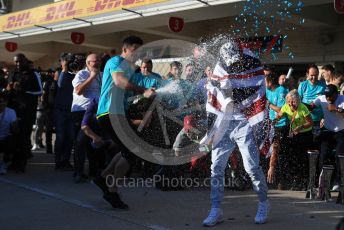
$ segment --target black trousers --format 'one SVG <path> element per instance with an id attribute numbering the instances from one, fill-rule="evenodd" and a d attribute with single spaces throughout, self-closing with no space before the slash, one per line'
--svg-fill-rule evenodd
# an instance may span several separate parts
<path id="1" fill-rule="evenodd" d="M 280 148 L 278 154 L 278 160 L 276 168 L 276 178 L 277 182 L 286 185 L 290 182 L 291 178 L 289 171 L 291 167 L 291 159 L 290 154 L 288 150 L 288 145 L 290 145 L 290 140 L 291 139 L 287 138 L 289 131 L 289 126 L 284 126 L 282 127 L 275 127 L 275 132 L 274 141 L 278 141 L 279 143 Z"/>
<path id="2" fill-rule="evenodd" d="M 321 149 L 320 153 L 319 162 L 319 171 L 321 171 L 325 161 L 335 165 L 335 169 L 334 180 L 339 183 L 341 182 L 340 179 L 340 165 L 338 161 L 338 155 L 344 155 L 344 130 L 338 131 L 339 132 L 334 132 L 327 130 L 323 130 L 320 136 Z M 333 150 L 336 150 L 334 156 L 333 154 Z"/>
<path id="3" fill-rule="evenodd" d="M 18 137 L 18 143 L 16 140 L 16 145 L 17 151 L 14 152 L 13 160 L 12 163 L 14 168 L 18 170 L 25 170 L 26 165 L 27 163 L 27 159 L 31 154 L 31 134 L 33 125 L 35 121 L 36 114 L 36 110 L 27 110 L 25 114 L 17 113 L 19 114 L 18 119 L 19 132 Z"/>
<path id="4" fill-rule="evenodd" d="M 3 161 L 6 163 L 10 162 L 12 158 L 12 156 L 16 150 L 14 142 L 14 138 L 13 136 L 9 136 L 4 139 L 5 140 L 0 140 L 0 153 L 4 153 Z"/>
<path id="5" fill-rule="evenodd" d="M 105 115 L 100 117 L 99 116 L 98 121 L 100 126 L 103 131 L 106 132 L 106 136 L 109 136 L 116 145 L 115 150 L 116 153 L 121 152 L 122 156 L 128 161 L 131 166 L 135 164 L 138 158 L 135 154 L 134 154 L 125 146 L 117 135 L 112 126 L 109 115 Z"/>
<path id="6" fill-rule="evenodd" d="M 72 112 L 72 116 L 74 127 L 74 140 L 76 140 L 78 136 L 79 132 L 81 128 L 81 123 L 83 119 L 84 115 L 86 111 L 85 110 L 83 111 L 78 111 Z"/>
<path id="7" fill-rule="evenodd" d="M 300 133 L 296 135 L 295 134 L 291 140 L 291 149 L 290 154 L 291 166 L 290 170 L 292 174 L 292 176 L 296 182 L 297 184 L 305 186 L 307 185 L 309 172 L 309 163 L 307 150 L 312 149 L 313 140 L 313 136 L 312 131 L 307 131 L 309 132 Z"/>
<path id="8" fill-rule="evenodd" d="M 89 176 L 90 176 L 94 177 L 98 175 L 105 166 L 105 150 L 104 148 L 94 149 L 91 145 L 92 139 L 85 134 L 82 130 L 80 130 L 75 144 L 74 161 L 75 159 L 74 164 L 75 174 L 80 175 L 84 174 L 84 166 L 86 158 L 86 155 L 89 161 Z"/>
<path id="9" fill-rule="evenodd" d="M 51 150 L 52 152 L 52 139 L 54 124 L 54 113 L 53 108 L 48 108 L 44 111 L 46 111 L 46 117 L 45 126 L 46 128 L 45 133 L 46 141 L 45 139 L 46 145 L 47 150 Z"/>

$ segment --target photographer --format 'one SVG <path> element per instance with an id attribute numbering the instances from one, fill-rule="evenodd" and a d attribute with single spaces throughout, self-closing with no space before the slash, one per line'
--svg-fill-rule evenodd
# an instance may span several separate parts
<path id="1" fill-rule="evenodd" d="M 75 64 L 75 55 L 68 53 L 62 53 L 60 57 L 60 61 L 62 69 L 58 76 L 56 94 L 54 104 L 54 119 L 56 132 L 55 151 L 55 170 L 72 170 L 72 166 L 69 162 L 73 145 L 74 131 L 71 108 L 73 99 L 73 87 L 72 82 L 75 76 L 77 70 L 77 66 Z"/>

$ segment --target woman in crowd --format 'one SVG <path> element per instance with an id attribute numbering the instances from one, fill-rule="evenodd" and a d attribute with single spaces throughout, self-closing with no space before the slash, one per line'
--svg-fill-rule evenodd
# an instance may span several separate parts
<path id="1" fill-rule="evenodd" d="M 302 190 L 306 189 L 307 184 L 308 172 L 308 161 L 307 150 L 311 149 L 313 136 L 312 135 L 312 130 L 313 122 L 311 117 L 310 112 L 306 106 L 300 101 L 300 97 L 296 90 L 292 90 L 287 94 L 286 99 L 286 103 L 281 109 L 276 118 L 278 120 L 286 115 L 290 122 L 289 134 L 289 138 L 291 138 L 290 159 L 291 164 L 290 172 L 293 179 L 292 189 L 298 190 Z"/>

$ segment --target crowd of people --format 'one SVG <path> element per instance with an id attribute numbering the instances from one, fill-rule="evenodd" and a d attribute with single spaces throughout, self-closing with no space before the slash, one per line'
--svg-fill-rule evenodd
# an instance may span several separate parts
<path id="1" fill-rule="evenodd" d="M 272 182 L 277 171 L 278 188 L 283 189 L 306 190 L 308 185 L 308 177 L 309 173 L 308 156 L 307 152 L 311 150 L 318 150 L 320 153 L 317 176 L 320 173 L 324 164 L 331 164 L 336 166 L 336 172 L 333 181 L 333 190 L 338 190 L 340 183 L 339 172 L 339 164 L 336 160 L 338 155 L 344 154 L 343 144 L 344 122 L 342 110 L 343 106 L 343 83 L 344 79 L 343 74 L 339 72 L 335 72 L 332 65 L 326 65 L 322 67 L 323 73 L 319 79 L 319 70 L 316 65 L 312 64 L 308 66 L 306 73 L 306 80 L 299 83 L 296 88 L 288 86 L 288 81 L 281 85 L 282 74 L 279 78 L 275 74 L 268 73 L 266 77 L 267 92 L 267 96 L 270 113 L 270 118 L 273 122 L 275 129 L 275 139 L 274 139 L 272 156 L 269 163 L 268 176 L 268 181 Z"/>
<path id="2" fill-rule="evenodd" d="M 123 40 L 121 55 L 101 55 L 90 53 L 84 56 L 67 53 L 60 54 L 60 65 L 55 71 L 51 70 L 45 72 L 35 69 L 32 62 L 23 54 L 14 55 L 15 68 L 11 71 L 5 66 L 0 71 L 0 151 L 4 153 L 0 166 L 0 174 L 6 174 L 8 170 L 25 173 L 27 160 L 33 156 L 32 151 L 45 148 L 47 154 L 54 154 L 55 171 L 72 171 L 75 184 L 85 182 L 92 178 L 94 183 L 102 189 L 104 199 L 110 203 L 114 208 L 127 209 L 128 205 L 123 202 L 118 194 L 116 185 L 108 186 L 106 179 L 110 174 L 115 178 L 121 178 L 129 174 L 132 169 L 144 165 L 146 170 L 152 169 L 152 175 L 157 172 L 168 177 L 178 177 L 183 175 L 189 166 L 159 166 L 146 161 L 133 154 L 130 146 L 125 145 L 113 127 L 112 122 L 129 123 L 133 130 L 137 131 L 137 127 L 143 127 L 143 131 L 136 134 L 155 146 L 173 148 L 176 157 L 185 154 L 182 147 L 200 140 L 201 135 L 207 131 L 207 114 L 204 106 L 210 98 L 205 85 L 212 80 L 214 65 L 193 57 L 185 67 L 178 61 L 171 62 L 169 72 L 165 77 L 153 71 L 153 61 L 148 58 L 143 58 L 138 67 L 130 61 L 130 56 L 144 43 L 139 37 L 129 36 Z M 228 140 L 221 140 L 218 146 L 213 146 L 211 174 L 212 178 L 222 178 L 231 152 L 237 145 L 241 153 L 246 171 L 251 177 L 253 186 L 259 196 L 259 210 L 255 219 L 256 223 L 265 223 L 267 216 L 268 205 L 266 194 L 265 178 L 279 189 L 304 190 L 308 188 L 308 150 L 317 150 L 321 153 L 318 165 L 318 176 L 324 164 L 333 164 L 336 169 L 332 183 L 335 191 L 340 184 L 340 169 L 337 156 L 344 154 L 344 76 L 331 65 L 324 65 L 320 77 L 318 66 L 314 64 L 308 66 L 305 78 L 298 82 L 291 76 L 283 74 L 279 76 L 272 66 L 263 66 L 266 90 L 266 103 L 274 133 L 271 157 L 262 156 L 260 160 L 265 176 L 260 171 L 259 163 L 253 153 L 259 152 L 248 122 L 243 122 L 239 115 L 228 124 Z M 167 119 L 164 127 L 160 127 L 161 118 L 157 112 L 153 112 L 148 120 L 144 119 L 145 114 L 156 95 L 156 90 L 172 83 L 177 84 L 181 89 L 182 95 L 170 95 L 161 101 L 165 110 L 174 111 L 181 107 L 189 112 L 181 112 L 177 117 L 184 121 L 184 126 Z M 220 207 L 223 191 L 221 187 L 211 187 L 212 210 L 203 225 L 211 226 L 221 221 L 222 215 Z M 162 132 L 166 132 L 173 142 L 166 144 Z M 143 99 L 134 102 L 128 99 L 140 94 Z M 86 157 L 89 163 L 89 170 L 84 169 Z M 162 185 L 156 184 L 162 190 L 170 189 Z M 56 133 L 55 144 L 52 137 Z M 30 140 L 33 132 L 33 144 Z M 203 65 L 196 64 L 199 60 Z"/>
<path id="3" fill-rule="evenodd" d="M 128 98 L 138 94 L 148 98 L 154 94 L 155 90 L 174 81 L 182 85 L 183 92 L 192 92 L 192 84 L 209 74 L 209 67 L 204 71 L 198 73 L 199 77 L 193 77 L 195 66 L 191 63 L 185 66 L 185 79 L 180 78 L 183 72 L 183 64 L 177 61 L 170 63 L 170 70 L 166 76 L 162 76 L 152 71 L 153 63 L 151 59 L 142 58 L 139 68 L 127 60 L 142 43 L 141 39 L 131 35 L 123 41 L 122 55 L 101 56 L 92 52 L 84 56 L 67 53 L 62 53 L 59 58 L 60 66 L 55 70 L 41 71 L 34 68 L 33 63 L 23 54 L 17 54 L 14 58 L 15 67 L 11 72 L 5 66 L 1 71 L 1 152 L 5 153 L 0 165 L 0 173 L 5 174 L 9 171 L 25 173 L 28 158 L 34 157 L 31 152 L 45 148 L 47 154 L 54 154 L 55 170 L 60 171 L 74 171 L 73 176 L 75 183 L 81 183 L 93 178 L 96 184 L 105 184 L 104 179 L 108 174 L 113 174 L 117 177 L 125 175 L 132 166 L 138 164 L 139 159 L 121 142 L 112 128 L 109 115 L 129 123 L 133 127 L 141 125 L 146 102 L 136 104 L 127 102 Z M 181 95 L 172 95 L 172 97 L 163 101 L 165 108 L 172 110 L 179 106 Z M 169 134 L 175 138 L 182 127 L 176 125 L 171 122 L 167 122 Z M 158 145 L 165 146 L 155 122 L 149 122 L 151 132 L 154 125 Z M 104 194 L 104 198 L 112 202 L 116 189 L 110 189 L 111 193 Z M 88 176 L 84 168 L 86 157 L 89 162 Z M 206 92 L 201 95 L 197 91 L 196 97 L 202 97 L 203 103 L 206 97 Z M 113 86 L 117 88 L 116 95 L 111 95 Z M 57 134 L 53 145 L 53 132 Z M 193 104 L 197 101 L 194 97 Z M 30 141 L 33 134 L 33 142 Z M 143 131 L 140 135 L 145 136 Z"/>

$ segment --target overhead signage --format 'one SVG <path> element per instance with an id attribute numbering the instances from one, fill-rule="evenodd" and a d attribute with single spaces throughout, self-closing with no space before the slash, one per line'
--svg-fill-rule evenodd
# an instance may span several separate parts
<path id="1" fill-rule="evenodd" d="M 336 11 L 337 12 L 343 14 L 344 12 L 344 0 L 335 0 L 334 3 L 334 7 Z"/>
<path id="2" fill-rule="evenodd" d="M 135 7 L 150 5 L 151 4 L 163 2 L 169 0 L 81 0 L 66 0 L 54 3 L 38 7 L 16 12 L 0 16 L 0 31 L 11 31 L 25 28 L 34 27 L 35 25 L 39 25 L 43 26 L 49 24 L 65 21 L 75 18 L 79 18 L 112 12 L 121 10 L 123 8 L 127 9 Z"/>
<path id="3" fill-rule="evenodd" d="M 71 39 L 73 43 L 79 45 L 81 44 L 85 41 L 85 37 L 84 33 L 72 32 L 71 35 Z"/>
<path id="4" fill-rule="evenodd" d="M 168 24 L 170 31 L 174 32 L 176 33 L 181 32 L 184 27 L 184 20 L 182 18 L 176 17 L 170 17 L 169 20 L 169 24 Z"/>

